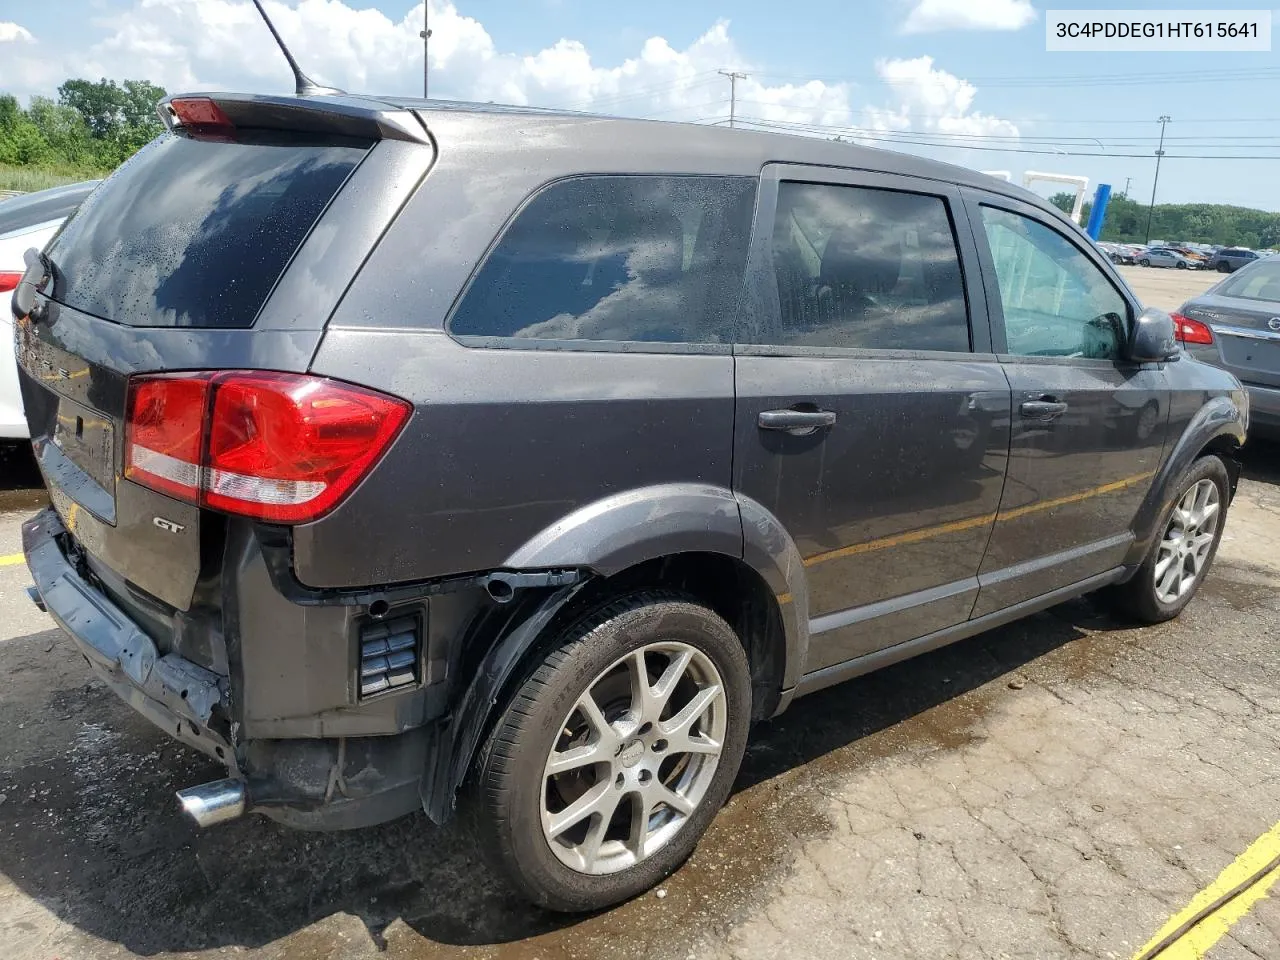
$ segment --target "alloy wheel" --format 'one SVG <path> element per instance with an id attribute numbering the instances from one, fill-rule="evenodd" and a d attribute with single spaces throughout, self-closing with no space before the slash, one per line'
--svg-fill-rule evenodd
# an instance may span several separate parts
<path id="1" fill-rule="evenodd" d="M 1173 604 L 1195 587 L 1202 575 L 1217 532 L 1220 512 L 1220 497 L 1217 485 L 1211 479 L 1201 479 L 1185 493 L 1174 510 L 1159 548 L 1153 574 L 1156 594 L 1161 603 Z"/>
<path id="2" fill-rule="evenodd" d="M 541 818 L 544 836 L 555 856 L 572 871 L 594 875 L 614 873 L 635 865 L 666 846 L 693 814 L 713 781 L 728 727 L 728 705 L 723 682 L 711 659 L 691 644 L 665 640 L 628 652 L 595 678 L 566 716 L 545 763 Z"/>

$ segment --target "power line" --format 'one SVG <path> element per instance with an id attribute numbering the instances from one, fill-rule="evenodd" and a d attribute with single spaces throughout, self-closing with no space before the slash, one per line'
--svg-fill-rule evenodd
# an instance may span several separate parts
<path id="1" fill-rule="evenodd" d="M 1166 124 L 1172 121 L 1168 115 L 1162 115 L 1158 118 L 1161 125 L 1161 139 L 1160 144 L 1155 152 L 1156 162 L 1152 193 L 1149 208 L 1144 241 L 1149 243 L 1152 217 L 1153 213 L 1161 161 L 1165 153 L 1163 149 L 1163 140 Z"/>
<path id="2" fill-rule="evenodd" d="M 736 102 L 736 82 L 740 79 L 747 79 L 747 74 L 730 70 L 728 71 L 722 69 L 717 72 L 729 79 L 731 83 L 729 125 L 731 128 L 735 126 Z"/>
<path id="3" fill-rule="evenodd" d="M 1050 155 L 1115 159 L 1130 158 L 1149 158 L 1151 153 L 1115 153 L 1053 149 L 1033 149 L 1008 146 L 985 146 L 967 143 L 941 143 L 878 135 L 885 132 L 846 127 L 798 124 L 752 117 L 737 117 L 737 123 L 776 132 L 822 135 L 838 133 L 863 141 L 927 147 L 1021 154 Z M 1171 154 L 1165 153 L 1171 159 L 1266 160 L 1275 161 L 1280 160 L 1280 153 L 1261 155 L 1229 154 Z"/>

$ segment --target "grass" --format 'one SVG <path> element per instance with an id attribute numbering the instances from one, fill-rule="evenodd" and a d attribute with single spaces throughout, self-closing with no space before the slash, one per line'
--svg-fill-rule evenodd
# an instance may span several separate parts
<path id="1" fill-rule="evenodd" d="M 51 167 L 17 166 L 0 164 L 0 191 L 12 191 L 29 192 L 83 180 L 100 178 L 106 175 L 105 171 L 95 169 L 61 165 Z"/>

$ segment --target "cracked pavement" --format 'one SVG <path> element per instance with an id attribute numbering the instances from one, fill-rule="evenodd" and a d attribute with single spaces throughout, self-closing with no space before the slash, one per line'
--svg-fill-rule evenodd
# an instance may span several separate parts
<path id="1" fill-rule="evenodd" d="M 252 817 L 201 834 L 180 818 L 172 790 L 219 775 L 218 769 L 153 729 L 91 678 L 81 659 L 22 594 L 23 567 L 0 567 L 0 951 L 5 960 L 110 960 L 138 956 L 230 956 L 259 960 L 472 957 L 500 958 L 635 957 L 718 960 L 784 957 L 1128 958 L 1280 815 L 1280 447 L 1252 450 L 1217 562 L 1200 596 L 1178 621 L 1156 628 L 1130 629 L 1084 599 L 799 701 L 787 715 L 756 730 L 734 796 L 690 861 L 656 893 L 595 917 L 563 918 L 528 909 L 483 870 L 460 831 L 435 829 L 421 815 L 353 834 L 301 834 Z M 1214 958 L 1280 958 L 1280 901 L 1263 898 L 1209 954 Z M 0 554 L 14 552 L 18 520 L 35 506 L 8 493 L 0 524 Z"/>

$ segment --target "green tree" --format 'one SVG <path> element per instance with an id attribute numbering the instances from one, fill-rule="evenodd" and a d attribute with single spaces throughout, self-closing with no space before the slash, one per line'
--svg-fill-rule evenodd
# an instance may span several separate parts
<path id="1" fill-rule="evenodd" d="M 162 125 L 155 111 L 155 103 L 166 94 L 164 89 L 146 81 L 127 80 L 121 85 L 105 78 L 97 82 L 79 79 L 66 80 L 58 89 L 59 103 L 76 111 L 82 116 L 94 138 L 118 144 L 140 146 L 160 132 Z"/>
<path id="2" fill-rule="evenodd" d="M 1062 191 L 1052 195 L 1048 201 L 1065 213 L 1070 214 L 1074 204 L 1075 196 L 1072 192 Z"/>

